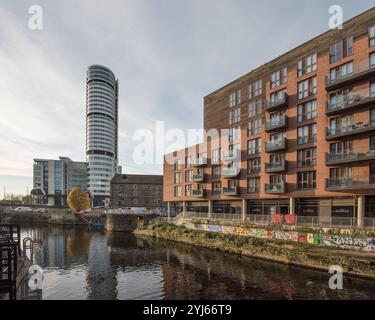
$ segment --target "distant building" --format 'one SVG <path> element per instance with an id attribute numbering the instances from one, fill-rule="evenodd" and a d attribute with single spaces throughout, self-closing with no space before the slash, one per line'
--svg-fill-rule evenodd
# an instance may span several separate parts
<path id="1" fill-rule="evenodd" d="M 83 190 L 87 190 L 87 171 L 88 165 L 84 162 L 73 162 L 70 158 L 60 157 L 59 160 L 39 159 L 34 159 L 33 172 L 33 190 L 30 192 L 33 200 L 33 204 L 46 204 L 56 206 L 65 206 L 68 193 L 75 187 L 79 187 Z"/>
<path id="2" fill-rule="evenodd" d="M 86 90 L 86 159 L 89 165 L 88 176 L 88 188 L 93 198 L 94 207 L 102 205 L 105 199 L 109 199 L 110 193 L 110 181 L 116 173 L 121 173 L 121 169 L 118 165 L 118 89 L 119 91 L 118 81 L 111 70 L 101 65 L 92 65 L 87 69 Z"/>
<path id="3" fill-rule="evenodd" d="M 162 208 L 162 193 L 163 176 L 159 175 L 149 175 L 117 174 L 111 181 L 111 207 L 137 208 L 135 207 L 144 208 Z"/>

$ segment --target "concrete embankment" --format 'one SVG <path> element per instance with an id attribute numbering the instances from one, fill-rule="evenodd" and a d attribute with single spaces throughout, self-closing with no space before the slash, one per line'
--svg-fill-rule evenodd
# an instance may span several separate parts
<path id="1" fill-rule="evenodd" d="M 349 250 L 327 247 L 320 247 L 304 243 L 296 243 L 289 241 L 283 241 L 272 239 L 263 239 L 247 236 L 204 231 L 189 229 L 183 226 L 178 226 L 164 223 L 152 225 L 145 228 L 134 230 L 135 234 L 170 240 L 197 246 L 264 259 L 271 261 L 287 264 L 321 270 L 327 272 L 330 266 L 336 265 L 341 266 L 346 274 L 353 276 L 375 279 L 375 255 L 372 253 Z"/>
<path id="2" fill-rule="evenodd" d="M 80 214 L 76 215 L 69 212 L 65 209 L 56 209 L 45 213 L 25 212 L 12 212 L 0 213 L 0 220 L 7 223 L 19 223 L 23 222 L 30 223 L 42 223 L 62 225 L 87 225 L 89 221 L 96 221 L 100 219 L 104 221 L 103 214 L 101 213 L 88 213 Z"/>

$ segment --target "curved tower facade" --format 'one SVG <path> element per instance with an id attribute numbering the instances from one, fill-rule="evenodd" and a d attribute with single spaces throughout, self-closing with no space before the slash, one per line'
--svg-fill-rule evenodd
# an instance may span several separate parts
<path id="1" fill-rule="evenodd" d="M 88 189 L 94 198 L 94 206 L 103 205 L 103 200 L 110 196 L 110 182 L 115 173 L 117 173 L 118 163 L 118 81 L 112 71 L 104 66 L 97 65 L 93 65 L 88 67 L 86 86 L 86 154 L 88 165 Z"/>

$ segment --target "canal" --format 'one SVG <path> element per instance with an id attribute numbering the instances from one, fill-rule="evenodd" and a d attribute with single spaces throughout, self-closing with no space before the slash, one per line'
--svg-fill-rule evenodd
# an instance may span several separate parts
<path id="1" fill-rule="evenodd" d="M 329 273 L 316 271 L 273 263 L 177 243 L 141 237 L 128 233 L 107 234 L 101 231 L 90 231 L 85 227 L 64 228 L 58 226 L 36 225 L 22 225 L 22 236 L 34 238 L 34 263 L 42 267 L 44 274 L 43 290 L 39 298 L 48 299 L 124 299 L 128 300 L 139 299 L 298 299 L 375 299 L 375 281 L 344 277 L 344 290 L 330 290 L 328 286 Z M 27 294 L 23 293 L 23 299 L 27 299 Z"/>

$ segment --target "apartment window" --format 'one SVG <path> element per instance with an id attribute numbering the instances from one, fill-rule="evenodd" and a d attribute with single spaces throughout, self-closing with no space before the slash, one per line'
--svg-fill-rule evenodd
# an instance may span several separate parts
<path id="1" fill-rule="evenodd" d="M 212 169 L 212 175 L 213 179 L 220 179 L 221 177 L 221 166 L 213 166 Z"/>
<path id="2" fill-rule="evenodd" d="M 317 125 L 315 124 L 311 124 L 313 125 L 309 125 L 301 127 L 298 128 L 298 143 L 299 145 L 313 142 L 316 140 L 317 129 Z"/>
<path id="3" fill-rule="evenodd" d="M 309 166 L 315 166 L 316 164 L 316 147 L 311 147 L 313 148 L 308 148 L 300 150 L 298 150 L 297 155 L 297 159 L 298 163 L 297 164 L 299 168 Z"/>
<path id="4" fill-rule="evenodd" d="M 333 82 L 344 78 L 352 74 L 353 72 L 353 63 L 351 62 L 349 62 L 338 67 L 331 69 L 330 74 L 330 81 Z"/>
<path id="5" fill-rule="evenodd" d="M 370 83 L 370 95 L 371 97 L 375 97 L 375 81 L 374 81 Z"/>
<path id="6" fill-rule="evenodd" d="M 177 184 L 181 182 L 181 173 L 175 173 L 174 176 L 174 183 Z"/>
<path id="7" fill-rule="evenodd" d="M 255 159 L 252 159 L 247 161 L 247 173 L 249 174 L 260 173 L 261 169 L 261 159 L 259 158 Z"/>
<path id="8" fill-rule="evenodd" d="M 370 145 L 369 149 L 371 150 L 375 150 L 375 136 L 371 136 L 370 139 Z"/>
<path id="9" fill-rule="evenodd" d="M 185 159 L 185 167 L 188 168 L 192 167 L 192 156 L 187 156 Z"/>
<path id="10" fill-rule="evenodd" d="M 274 88 L 281 85 L 285 84 L 287 81 L 287 67 L 285 67 L 271 74 L 271 88 Z"/>
<path id="11" fill-rule="evenodd" d="M 254 178 L 249 178 L 247 181 L 247 189 L 248 193 L 260 192 L 260 177 L 252 177 Z"/>
<path id="12" fill-rule="evenodd" d="M 285 179 L 284 175 L 270 175 L 270 183 L 271 185 L 283 183 L 285 180 Z"/>
<path id="13" fill-rule="evenodd" d="M 281 90 L 272 94 L 271 94 L 270 98 L 270 102 L 272 103 L 276 103 L 281 101 L 285 98 L 286 90 L 287 89 L 282 89 L 284 90 Z"/>
<path id="14" fill-rule="evenodd" d="M 338 168 L 331 168 L 330 171 L 330 179 L 334 180 L 351 179 L 352 179 L 352 168 L 350 167 L 340 167 Z"/>
<path id="15" fill-rule="evenodd" d="M 175 160 L 174 163 L 174 169 L 175 171 L 179 170 L 179 160 Z"/>
<path id="16" fill-rule="evenodd" d="M 316 118 L 317 110 L 317 102 L 316 100 L 312 100 L 303 104 L 299 104 L 298 107 L 298 122 L 314 119 Z"/>
<path id="17" fill-rule="evenodd" d="M 249 121 L 248 132 L 248 136 L 257 135 L 261 133 L 262 123 L 262 119 L 257 119 L 250 122 Z"/>
<path id="18" fill-rule="evenodd" d="M 249 85 L 249 99 L 251 99 L 257 96 L 262 94 L 263 92 L 263 83 L 262 79 L 260 79 Z"/>
<path id="19" fill-rule="evenodd" d="M 330 153 L 333 154 L 338 155 L 349 154 L 353 152 L 353 141 L 351 140 L 347 140 L 349 141 L 344 141 L 330 144 Z"/>
<path id="20" fill-rule="evenodd" d="M 298 77 L 300 77 L 311 72 L 315 71 L 317 67 L 317 55 L 318 54 L 314 53 L 302 59 L 298 62 Z"/>
<path id="21" fill-rule="evenodd" d="M 241 90 L 237 90 L 239 91 L 233 92 L 234 93 L 230 94 L 229 99 L 229 106 L 232 107 L 233 107 L 241 103 Z"/>
<path id="22" fill-rule="evenodd" d="M 192 195 L 192 185 L 186 185 L 185 188 L 185 196 L 187 196 L 187 197 Z"/>
<path id="23" fill-rule="evenodd" d="M 238 108 L 232 111 L 230 111 L 230 120 L 229 118 L 230 125 L 233 124 L 240 122 L 240 116 L 241 110 L 242 109 Z"/>
<path id="24" fill-rule="evenodd" d="M 212 149 L 212 153 L 211 160 L 212 164 L 216 164 L 220 163 L 220 149 L 214 149 L 213 151 Z"/>
<path id="25" fill-rule="evenodd" d="M 370 67 L 375 67 L 375 52 L 374 52 L 370 54 L 370 60 L 369 58 L 370 62 Z"/>
<path id="26" fill-rule="evenodd" d="M 212 193 L 217 194 L 219 194 L 221 191 L 221 182 L 213 182 L 212 185 Z"/>
<path id="27" fill-rule="evenodd" d="M 259 139 L 249 140 L 248 143 L 248 153 L 249 155 L 253 155 L 260 154 L 261 152 L 261 138 L 257 138 Z"/>
<path id="28" fill-rule="evenodd" d="M 329 106 L 332 108 L 334 108 L 342 106 L 345 104 L 349 104 L 353 103 L 354 99 L 353 89 L 352 88 L 348 88 L 348 89 L 341 90 L 334 93 L 330 94 L 329 102 Z"/>
<path id="29" fill-rule="evenodd" d="M 193 171 L 191 169 L 190 171 L 186 171 L 185 174 L 185 182 L 191 182 L 192 180 L 193 175 Z"/>
<path id="30" fill-rule="evenodd" d="M 315 189 L 316 187 L 316 171 L 307 171 L 305 172 L 301 172 L 297 173 L 297 187 L 299 190 L 310 189 Z"/>
<path id="31" fill-rule="evenodd" d="M 311 95 L 315 95 L 317 91 L 317 79 L 316 77 L 312 77 L 312 78 L 307 79 L 298 83 L 298 99 L 302 99 L 307 97 Z"/>
<path id="32" fill-rule="evenodd" d="M 330 46 L 329 53 L 330 51 L 330 63 L 334 63 L 344 58 L 352 55 L 353 53 L 353 36 L 348 37 L 348 38 L 341 40 Z"/>
<path id="33" fill-rule="evenodd" d="M 345 116 L 333 118 L 330 121 L 330 132 L 333 134 L 335 134 L 338 129 L 338 131 L 345 130 L 351 126 L 353 125 L 353 115 L 348 115 L 346 116 Z"/>
<path id="34" fill-rule="evenodd" d="M 240 127 L 236 128 L 230 128 L 228 134 L 228 138 L 229 142 L 232 142 L 240 140 L 241 136 L 241 131 Z"/>
<path id="35" fill-rule="evenodd" d="M 249 117 L 254 117 L 263 113 L 263 100 L 261 99 L 258 100 L 249 102 L 248 111 Z"/>
<path id="36" fill-rule="evenodd" d="M 369 28 L 369 46 L 375 46 L 375 26 L 373 26 Z"/>
<path id="37" fill-rule="evenodd" d="M 177 197 L 181 197 L 182 193 L 182 191 L 181 193 L 182 189 L 181 186 L 178 186 L 174 187 L 174 196 Z"/>
<path id="38" fill-rule="evenodd" d="M 270 156 L 270 164 L 273 165 L 279 165 L 283 163 L 284 161 L 285 155 L 283 154 L 274 154 Z"/>

